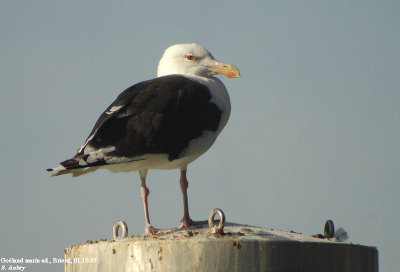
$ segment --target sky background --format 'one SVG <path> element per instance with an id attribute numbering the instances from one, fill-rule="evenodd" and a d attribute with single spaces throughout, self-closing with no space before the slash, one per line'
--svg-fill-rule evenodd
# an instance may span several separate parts
<path id="1" fill-rule="evenodd" d="M 45 169 L 73 156 L 75 151 L 85 140 L 98 117 L 120 92 L 137 82 L 155 77 L 158 61 L 165 48 L 175 43 L 196 42 L 208 48 L 217 59 L 233 64 L 241 70 L 241 79 L 221 78 L 230 92 L 232 107 L 230 120 L 212 149 L 188 167 L 190 213 L 194 220 L 206 219 L 213 208 L 218 207 L 224 210 L 227 221 L 309 234 L 322 233 L 325 220 L 330 219 L 349 233 L 349 242 L 379 247 L 380 271 L 397 271 L 400 248 L 400 166 L 400 1 L 208 1 L 75 1 L 22 1 L 0 0 L 0 168 L 1 174 L 0 207 L 0 257 L 29 258 L 63 258 L 65 247 L 88 240 L 111 239 L 113 224 L 122 219 L 128 224 L 130 235 L 143 233 L 145 226 L 138 173 L 113 173 L 103 170 L 76 179 L 68 175 L 52 178 Z M 154 227 L 178 227 L 183 213 L 178 170 L 167 171 L 150 171 L 148 177 L 150 215 Z M 29 265 L 25 271 L 63 271 L 63 265 Z"/>

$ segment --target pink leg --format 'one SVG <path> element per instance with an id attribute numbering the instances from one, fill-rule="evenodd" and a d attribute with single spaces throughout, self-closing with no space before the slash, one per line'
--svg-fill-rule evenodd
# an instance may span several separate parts
<path id="1" fill-rule="evenodd" d="M 183 228 L 195 225 L 198 225 L 207 223 L 207 221 L 194 221 L 190 218 L 189 214 L 188 201 L 187 193 L 188 183 L 186 175 L 186 168 L 185 170 L 181 170 L 180 183 L 180 185 L 182 193 L 184 208 L 184 213 L 183 217 L 181 221 L 182 222 L 179 228 Z"/>
<path id="2" fill-rule="evenodd" d="M 144 208 L 145 216 L 145 222 L 146 226 L 145 229 L 145 233 L 152 233 L 158 230 L 151 226 L 148 209 L 148 204 L 147 199 L 150 192 L 146 185 L 146 177 L 148 170 L 142 170 L 140 171 L 141 183 L 141 194 Z"/>

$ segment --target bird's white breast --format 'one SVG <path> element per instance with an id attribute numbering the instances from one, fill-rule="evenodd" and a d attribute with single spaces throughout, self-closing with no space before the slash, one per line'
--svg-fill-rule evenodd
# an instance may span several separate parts
<path id="1" fill-rule="evenodd" d="M 231 110 L 231 107 L 229 95 L 225 86 L 220 80 L 214 77 L 209 78 L 190 76 L 184 76 L 195 80 L 202 84 L 207 86 L 209 89 L 212 97 L 210 102 L 215 104 L 221 111 L 221 117 L 219 125 L 216 131 L 210 130 L 204 130 L 201 136 L 190 141 L 187 148 L 182 152 L 181 156 L 187 156 L 193 158 L 190 162 L 196 159 L 205 152 L 212 146 L 215 141 L 217 137 L 228 122 Z"/>

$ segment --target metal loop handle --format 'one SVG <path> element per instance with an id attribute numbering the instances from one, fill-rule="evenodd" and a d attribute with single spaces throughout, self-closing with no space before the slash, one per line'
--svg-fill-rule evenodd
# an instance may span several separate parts
<path id="1" fill-rule="evenodd" d="M 118 221 L 113 227 L 113 236 L 114 240 L 120 239 L 127 238 L 128 234 L 128 228 L 125 222 L 123 221 Z M 118 232 L 119 228 L 123 228 L 122 229 L 121 237 L 118 236 Z"/>
<path id="2" fill-rule="evenodd" d="M 324 236 L 328 238 L 334 238 L 335 234 L 335 230 L 333 221 L 331 220 L 327 220 L 325 224 L 324 231 Z"/>
<path id="3" fill-rule="evenodd" d="M 212 210 L 208 220 L 210 231 L 211 233 L 215 233 L 219 234 L 223 232 L 225 221 L 225 216 L 224 212 L 220 209 L 217 208 Z M 215 226 L 213 221 L 215 216 L 215 215 L 219 214 L 220 220 L 218 226 Z"/>

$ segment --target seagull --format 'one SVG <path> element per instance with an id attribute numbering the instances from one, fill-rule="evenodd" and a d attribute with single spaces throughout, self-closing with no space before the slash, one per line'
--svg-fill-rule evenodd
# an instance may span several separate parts
<path id="1" fill-rule="evenodd" d="M 151 225 L 148 207 L 149 190 L 146 185 L 146 177 L 149 169 L 160 169 L 164 170 L 175 169 L 180 169 L 180 183 L 183 199 L 184 212 L 179 229 L 202 223 L 194 221 L 190 218 L 189 213 L 187 191 L 188 186 L 187 173 L 187 166 L 202 155 L 211 147 L 229 119 L 231 108 L 229 95 L 225 86 L 215 75 L 221 74 L 229 78 L 240 78 L 240 71 L 233 65 L 216 60 L 208 50 L 196 43 L 188 44 L 176 44 L 167 48 L 160 59 L 156 78 L 140 82 L 124 90 L 116 99 L 100 116 L 83 145 L 78 148 L 74 157 L 60 163 L 57 167 L 46 169 L 55 176 L 71 173 L 75 177 L 101 169 L 108 169 L 114 172 L 125 172 L 138 171 L 141 179 L 141 194 L 143 202 L 145 218 L 145 233 L 153 233 L 159 230 Z"/>

